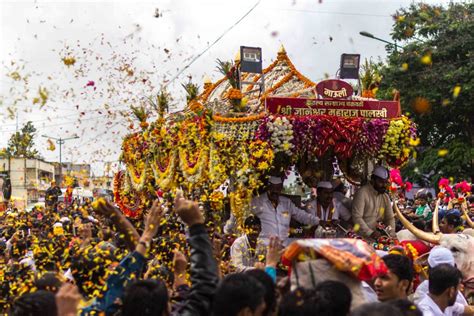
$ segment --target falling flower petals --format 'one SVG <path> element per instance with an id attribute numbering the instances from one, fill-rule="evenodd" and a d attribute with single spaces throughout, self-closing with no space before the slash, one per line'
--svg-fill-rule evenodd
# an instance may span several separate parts
<path id="1" fill-rule="evenodd" d="M 447 149 L 442 149 L 438 150 L 438 156 L 441 157 L 445 157 L 449 152 L 449 150 Z"/>
<path id="2" fill-rule="evenodd" d="M 457 85 L 456 85 L 453 90 L 453 97 L 456 98 L 458 97 L 461 91 L 461 86 Z"/>

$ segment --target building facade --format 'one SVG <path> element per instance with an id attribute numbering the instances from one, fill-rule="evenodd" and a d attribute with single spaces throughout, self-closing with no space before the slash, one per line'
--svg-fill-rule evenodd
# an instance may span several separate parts
<path id="1" fill-rule="evenodd" d="M 19 158 L 2 158 L 0 161 L 0 172 L 9 175 L 12 189 L 12 199 L 22 202 L 25 206 L 30 203 L 34 203 L 40 201 L 44 196 L 45 192 L 50 185 L 51 180 L 55 179 L 55 167 L 53 163 L 49 163 L 39 159 Z"/>

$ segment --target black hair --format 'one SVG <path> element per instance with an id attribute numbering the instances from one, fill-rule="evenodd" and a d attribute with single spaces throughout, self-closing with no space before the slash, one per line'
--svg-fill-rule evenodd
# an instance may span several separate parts
<path id="1" fill-rule="evenodd" d="M 265 292 L 264 298 L 266 306 L 263 315 L 271 315 L 275 311 L 276 307 L 276 287 L 271 277 L 267 273 L 262 270 L 256 269 L 252 269 L 245 272 L 245 274 L 249 275 L 257 279 L 264 288 Z"/>
<path id="2" fill-rule="evenodd" d="M 429 269 L 429 290 L 430 294 L 436 295 L 440 295 L 448 289 L 452 287 L 456 287 L 459 285 L 462 275 L 460 271 L 456 268 L 448 264 L 441 264 L 435 267 Z"/>
<path id="3" fill-rule="evenodd" d="M 12 246 L 10 250 L 10 257 L 15 260 L 19 260 L 25 253 L 28 248 L 28 245 L 26 240 L 21 240 L 21 239 L 12 243 Z"/>
<path id="4" fill-rule="evenodd" d="M 91 245 L 82 250 L 74 249 L 71 250 L 71 270 L 74 280 L 75 280 L 81 294 L 88 298 L 92 298 L 93 293 L 96 289 L 102 291 L 106 281 L 106 276 L 108 267 L 107 262 L 119 261 L 110 250 L 101 250 Z"/>
<path id="5" fill-rule="evenodd" d="M 229 274 L 221 281 L 217 289 L 216 288 L 212 309 L 212 315 L 217 316 L 235 316 L 242 310 L 248 307 L 251 311 L 255 311 L 264 301 L 265 289 L 257 279 L 249 275 L 243 273 Z"/>
<path id="6" fill-rule="evenodd" d="M 247 217 L 244 222 L 244 227 L 250 227 L 257 226 L 261 226 L 261 222 L 259 218 L 257 216 L 251 215 Z"/>
<path id="7" fill-rule="evenodd" d="M 136 315 L 142 315 L 146 316 L 150 315 L 162 315 L 167 310 L 169 297 L 167 288 L 164 282 L 160 280 L 138 280 L 128 285 L 125 289 L 123 299 L 123 303 L 121 311 L 121 315 L 125 316 Z"/>
<path id="8" fill-rule="evenodd" d="M 317 315 L 332 315 L 337 316 L 339 315 L 344 316 L 349 314 L 352 301 L 352 295 L 350 290 L 344 283 L 337 281 L 329 280 L 319 283 L 315 288 L 316 296 L 320 309 Z"/>
<path id="9" fill-rule="evenodd" d="M 396 307 L 388 303 L 381 303 L 377 302 L 375 303 L 369 303 L 361 305 L 356 308 L 352 311 L 351 316 L 400 316 L 400 310 Z"/>
<path id="10" fill-rule="evenodd" d="M 56 273 L 51 272 L 47 272 L 49 273 L 46 273 L 40 278 L 35 281 L 35 287 L 39 290 L 43 290 L 55 293 L 58 291 L 61 286 L 61 282 Z"/>
<path id="11" fill-rule="evenodd" d="M 346 189 L 345 185 L 342 181 L 334 188 L 334 192 L 344 192 L 345 188 Z"/>
<path id="12" fill-rule="evenodd" d="M 174 275 L 170 269 L 166 266 L 157 264 L 158 265 L 154 265 L 151 267 L 149 269 L 148 279 L 155 280 L 159 280 L 164 281 L 167 285 L 171 287 L 173 285 L 175 278 L 174 280 Z"/>
<path id="13" fill-rule="evenodd" d="M 419 219 L 414 221 L 413 220 L 413 225 L 417 228 L 424 231 L 425 229 L 426 224 L 424 220 Z"/>
<path id="14" fill-rule="evenodd" d="M 452 225 L 453 227 L 457 227 L 461 225 L 462 224 L 462 220 L 460 216 L 456 214 L 452 213 L 450 213 L 445 216 L 448 225 Z"/>
<path id="15" fill-rule="evenodd" d="M 305 316 L 316 315 L 317 311 L 315 301 L 314 303 L 315 293 L 315 289 L 309 289 L 299 288 L 283 296 L 279 306 L 278 316 Z"/>
<path id="16" fill-rule="evenodd" d="M 345 316 L 349 314 L 352 299 L 352 295 L 348 287 L 343 283 L 336 281 L 325 281 L 320 283 L 313 289 L 308 289 L 300 288 L 285 295 L 281 301 L 278 316 L 310 316 L 314 315 L 323 316 Z"/>
<path id="17" fill-rule="evenodd" d="M 9 315 L 16 316 L 32 316 L 36 315 L 49 316 L 57 316 L 57 311 L 55 299 L 55 295 L 53 293 L 46 291 L 40 291 L 42 290 L 32 293 L 28 293 L 23 295 L 16 300 L 15 301 L 12 306 Z"/>
<path id="18" fill-rule="evenodd" d="M 406 299 L 394 299 L 396 300 L 391 300 L 387 302 L 389 304 L 397 308 L 400 312 L 402 316 L 423 316 L 423 314 L 421 310 L 412 302 Z"/>
<path id="19" fill-rule="evenodd" d="M 408 280 L 410 285 L 413 279 L 414 275 L 414 271 L 412 261 L 408 257 L 400 255 L 394 254 L 388 254 L 382 258 L 385 264 L 391 272 L 397 276 L 401 280 Z M 408 291 L 410 286 L 408 286 L 407 291 Z"/>
<path id="20" fill-rule="evenodd" d="M 418 199 L 422 199 L 427 200 L 428 198 L 426 193 L 420 193 L 416 195 L 417 200 Z"/>

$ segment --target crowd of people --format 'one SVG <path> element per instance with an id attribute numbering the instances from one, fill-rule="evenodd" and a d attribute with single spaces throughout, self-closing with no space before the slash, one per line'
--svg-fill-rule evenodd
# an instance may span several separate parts
<path id="1" fill-rule="evenodd" d="M 413 202 L 407 199 L 393 199 L 386 193 L 390 175 L 384 167 L 376 167 L 370 181 L 357 190 L 352 198 L 347 195 L 343 182 L 337 180 L 315 182 L 315 196 L 308 201 L 299 201 L 282 193 L 284 177 L 270 177 L 266 189 L 252 199 L 249 214 L 242 220 L 230 213 L 218 221 L 209 209 L 178 191 L 172 201 L 157 198 L 141 220 L 128 219 L 114 204 L 103 199 L 57 203 L 57 189 L 51 190 L 46 208 L 36 207 L 31 212 L 10 208 L 0 215 L 0 312 L 15 315 L 225 315 L 233 316 L 254 315 L 332 315 L 474 315 L 472 300 L 473 286 L 457 267 L 452 249 L 425 243 L 428 250 L 425 262 L 415 262 L 399 244 L 382 251 L 376 250 L 386 267 L 385 273 L 378 274 L 370 281 L 358 281 L 364 291 L 361 302 L 347 284 L 338 280 L 325 280 L 306 287 L 299 287 L 291 282 L 292 269 L 281 262 L 282 251 L 294 241 L 303 238 L 361 238 L 371 245 L 409 234 L 394 214 L 393 204 L 397 203 L 405 216 L 420 230 L 431 233 L 434 209 L 437 205 L 440 232 L 446 234 L 462 233 L 474 213 L 474 201 L 452 201 L 443 205 L 422 191 Z"/>

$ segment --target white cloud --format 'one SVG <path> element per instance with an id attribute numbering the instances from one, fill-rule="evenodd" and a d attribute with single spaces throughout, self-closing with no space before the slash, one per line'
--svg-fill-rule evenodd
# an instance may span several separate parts
<path id="1" fill-rule="evenodd" d="M 13 60 L 25 65 L 23 72 L 32 75 L 26 88 L 2 74 L 0 84 L 0 136 L 0 148 L 6 145 L 10 133 L 15 130 L 15 121 L 7 118 L 7 108 L 18 94 L 29 98 L 18 103 L 19 125 L 32 119 L 42 134 L 57 136 L 79 134 L 82 138 L 68 142 L 65 146 L 66 160 L 82 161 L 117 160 L 120 152 L 121 137 L 126 136 L 128 122 L 119 116 L 105 115 L 104 103 L 123 109 L 129 105 L 121 101 L 129 94 L 139 99 L 153 87 L 156 92 L 164 77 L 168 79 L 217 38 L 257 2 L 248 0 L 239 1 L 171 1 L 140 2 L 123 0 L 119 1 L 34 1 L 1 2 L 0 61 L 7 65 Z M 240 45 L 259 46 L 263 49 L 264 63 L 268 64 L 275 56 L 282 43 L 298 69 L 312 80 L 317 81 L 327 73 L 333 75 L 338 67 L 340 54 L 356 52 L 367 58 L 385 56 L 384 44 L 358 35 L 359 31 L 366 30 L 388 40 L 392 22 L 390 15 L 399 7 L 409 5 L 411 1 L 348 1 L 324 0 L 320 5 L 317 1 L 265 0 L 238 25 L 227 33 L 221 40 L 199 59 L 170 86 L 171 92 L 181 100 L 184 94 L 180 86 L 189 74 L 199 84 L 205 74 L 216 80 L 220 77 L 215 70 L 215 59 L 232 59 Z M 99 92 L 107 87 L 106 82 L 118 80 L 119 74 L 111 68 L 127 57 L 132 58 L 135 69 L 149 72 L 150 85 L 116 82 L 116 86 L 130 91 L 118 91 L 113 98 L 102 97 L 85 87 L 87 80 L 95 80 Z M 64 50 L 66 44 L 77 54 L 78 63 L 88 65 L 84 76 L 74 77 L 73 67 L 68 68 L 61 62 L 59 53 Z M 40 85 L 50 90 L 50 99 L 43 109 L 31 102 Z M 38 138 L 36 142 L 41 153 L 49 160 L 57 160 L 57 152 L 46 151 L 46 139 Z M 78 54 L 82 48 L 90 49 L 89 54 Z M 98 171 L 102 168 L 102 162 L 93 164 Z M 163 16 L 154 17 L 156 7 Z M 65 97 L 66 89 L 72 93 Z M 99 55 L 103 60 L 94 60 Z M 93 109 L 101 109 L 100 114 Z"/>

